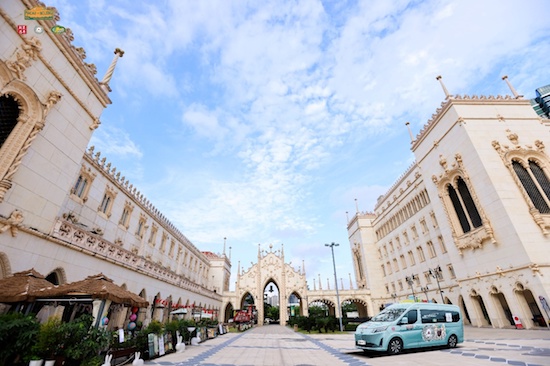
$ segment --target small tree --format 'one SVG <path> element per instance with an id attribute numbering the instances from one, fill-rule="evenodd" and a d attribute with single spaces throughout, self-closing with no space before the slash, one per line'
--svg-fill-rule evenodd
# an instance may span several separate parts
<path id="1" fill-rule="evenodd" d="M 14 364 L 20 358 L 24 356 L 30 357 L 32 347 L 36 342 L 40 326 L 37 320 L 32 316 L 26 316 L 20 313 L 9 313 L 0 316 L 0 366 Z"/>

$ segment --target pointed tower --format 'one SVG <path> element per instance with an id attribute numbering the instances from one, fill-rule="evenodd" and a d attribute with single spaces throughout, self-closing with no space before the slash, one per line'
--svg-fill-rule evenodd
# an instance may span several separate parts
<path id="1" fill-rule="evenodd" d="M 113 74 L 119 57 L 123 57 L 124 53 L 124 51 L 118 48 L 116 48 L 114 52 L 115 55 L 103 79 L 100 83 L 101 86 L 105 93 L 108 93 L 112 91 L 109 85 L 111 79 Z"/>

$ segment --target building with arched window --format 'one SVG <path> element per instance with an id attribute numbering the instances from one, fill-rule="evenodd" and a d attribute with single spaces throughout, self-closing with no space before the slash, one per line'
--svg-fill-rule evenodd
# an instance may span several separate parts
<path id="1" fill-rule="evenodd" d="M 413 296 L 417 299 L 457 304 L 464 310 L 466 322 L 477 326 L 514 327 L 514 318 L 518 318 L 526 328 L 546 327 L 550 320 L 550 286 L 546 280 L 550 274 L 549 248 L 550 244 L 550 154 L 550 120 L 536 113 L 529 101 L 514 93 L 514 96 L 448 96 L 410 145 L 416 160 L 385 194 L 379 198 L 372 213 L 357 213 L 347 224 L 358 286 L 371 290 L 373 307 Z"/>

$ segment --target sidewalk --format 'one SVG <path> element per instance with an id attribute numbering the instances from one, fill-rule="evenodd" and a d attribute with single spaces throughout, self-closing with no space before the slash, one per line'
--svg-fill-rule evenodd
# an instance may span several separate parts
<path id="1" fill-rule="evenodd" d="M 367 355 L 355 348 L 353 332 L 343 334 L 329 333 L 321 333 L 303 334 L 295 332 L 287 327 L 276 325 L 268 325 L 253 328 L 242 333 L 228 333 L 206 341 L 197 346 L 187 346 L 183 353 L 174 353 L 146 362 L 145 365 L 181 366 L 293 366 L 352 366 L 369 365 L 376 366 L 460 364 L 464 366 L 485 364 L 488 360 L 513 365 L 550 365 L 550 330 L 527 330 L 480 328 L 465 326 L 465 342 L 455 349 L 444 349 L 409 351 L 397 356 L 386 356 L 382 354 L 373 354 Z"/>

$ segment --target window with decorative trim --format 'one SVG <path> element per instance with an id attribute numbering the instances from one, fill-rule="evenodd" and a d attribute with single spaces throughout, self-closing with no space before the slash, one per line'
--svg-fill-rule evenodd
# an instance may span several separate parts
<path id="1" fill-rule="evenodd" d="M 131 204 L 130 201 L 126 201 L 123 210 L 121 217 L 119 221 L 119 225 L 120 225 L 126 229 L 128 229 L 129 228 L 130 218 L 134 208 L 134 205 Z"/>
<path id="2" fill-rule="evenodd" d="M 458 176 L 455 182 L 455 186 L 449 183 L 447 186 L 447 190 L 456 214 L 460 223 L 463 233 L 466 233 L 483 225 L 481 217 L 468 188 L 462 177 Z"/>
<path id="3" fill-rule="evenodd" d="M 401 265 L 403 269 L 407 268 L 407 265 L 405 257 L 402 253 L 400 256 L 401 264 Z"/>
<path id="4" fill-rule="evenodd" d="M 170 243 L 170 247 L 169 250 L 168 255 L 173 258 L 174 253 L 175 245 L 176 244 L 174 239 L 171 239 Z"/>
<path id="5" fill-rule="evenodd" d="M 157 225 L 153 224 L 151 230 L 150 236 L 149 237 L 148 244 L 153 247 L 155 247 L 156 243 L 156 238 L 158 230 L 158 229 Z"/>
<path id="6" fill-rule="evenodd" d="M 82 165 L 80 170 L 79 175 L 74 186 L 73 187 L 70 192 L 73 199 L 82 203 L 84 203 L 88 200 L 88 196 L 92 183 L 96 176 L 96 174 L 91 171 L 91 168 Z"/>
<path id="7" fill-rule="evenodd" d="M 142 238 L 146 228 L 147 217 L 142 213 L 140 213 L 140 217 L 138 221 L 138 224 L 137 229 L 135 235 L 136 235 L 140 238 Z"/>
<path id="8" fill-rule="evenodd" d="M 436 253 L 435 248 L 431 240 L 426 243 L 430 257 L 431 258 L 432 258 L 436 257 Z"/>
<path id="9" fill-rule="evenodd" d="M 550 161 L 545 149 L 544 143 L 540 140 L 536 140 L 531 144 L 519 145 L 519 138 L 517 134 L 507 130 L 509 133 L 507 136 L 514 146 L 506 144 L 502 145 L 497 141 L 492 141 L 492 145 L 500 156 L 515 182 L 520 190 L 525 201 L 528 207 L 529 212 L 545 236 L 550 234 L 550 183 L 548 178 L 550 175 Z"/>
<path id="10" fill-rule="evenodd" d="M 438 237 L 438 241 L 440 248 L 442 252 L 442 253 L 446 253 L 447 251 L 446 246 L 443 240 L 443 238 L 440 234 Z"/>
<path id="11" fill-rule="evenodd" d="M 416 247 L 416 249 L 419 257 L 419 261 L 422 262 L 426 261 L 425 260 L 425 257 L 423 249 L 421 246 L 420 246 Z"/>
<path id="12" fill-rule="evenodd" d="M 415 263 L 415 258 L 413 253 L 412 251 L 408 251 L 409 259 L 410 263 L 411 261 L 411 266 L 414 266 L 416 262 Z"/>
<path id="13" fill-rule="evenodd" d="M 448 266 L 447 264 L 447 268 L 449 272 L 450 276 L 452 279 L 456 278 L 455 272 L 453 267 L 450 263 Z"/>
<path id="14" fill-rule="evenodd" d="M 456 246 L 460 254 L 465 249 L 473 249 L 480 248 L 489 241 L 494 244 L 496 240 L 494 236 L 494 231 L 476 195 L 469 177 L 464 166 L 461 154 L 456 153 L 454 157 L 455 161 L 451 165 L 441 154 L 439 162 L 444 171 L 440 176 L 433 175 L 432 180 L 436 185 L 443 203 L 447 217 L 451 225 L 452 235 Z"/>
<path id="15" fill-rule="evenodd" d="M 102 200 L 100 205 L 98 208 L 98 210 L 100 214 L 104 214 L 107 218 L 110 218 L 112 209 L 117 193 L 112 187 L 108 186 L 107 186 Z"/>
<path id="16" fill-rule="evenodd" d="M 527 163 L 517 160 L 512 160 L 512 166 L 518 178 L 534 206 L 542 214 L 550 214 L 550 183 L 547 176 L 539 164 L 534 159 L 528 159 Z"/>
<path id="17" fill-rule="evenodd" d="M 166 242 L 168 238 L 168 235 L 165 233 L 163 233 L 161 238 L 161 242 L 159 250 L 163 253 L 165 252 L 166 246 Z"/>
<path id="18" fill-rule="evenodd" d="M 399 268 L 398 263 L 396 258 L 395 257 L 392 261 L 393 263 L 395 273 L 396 272 L 400 271 L 399 270 Z"/>

